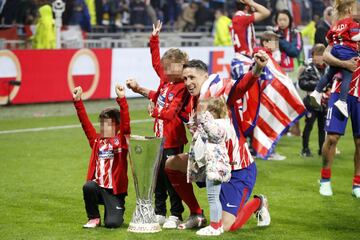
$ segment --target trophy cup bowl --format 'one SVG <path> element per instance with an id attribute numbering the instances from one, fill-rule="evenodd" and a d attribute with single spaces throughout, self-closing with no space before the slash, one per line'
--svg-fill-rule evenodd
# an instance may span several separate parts
<path id="1" fill-rule="evenodd" d="M 136 196 L 136 208 L 128 228 L 128 232 L 145 233 L 153 233 L 161 231 L 160 225 L 157 221 L 154 209 L 152 205 L 152 197 L 155 187 L 161 156 L 163 145 L 163 138 L 132 135 L 127 138 L 129 149 L 129 160 L 133 177 Z"/>

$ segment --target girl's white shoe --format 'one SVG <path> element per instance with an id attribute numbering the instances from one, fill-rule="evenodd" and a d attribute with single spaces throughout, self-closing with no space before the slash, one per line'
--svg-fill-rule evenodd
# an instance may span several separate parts
<path id="1" fill-rule="evenodd" d="M 201 229 L 196 232 L 197 235 L 206 236 L 218 236 L 220 235 L 224 232 L 223 227 L 224 226 L 219 227 L 221 228 L 215 229 L 210 225 Z"/>

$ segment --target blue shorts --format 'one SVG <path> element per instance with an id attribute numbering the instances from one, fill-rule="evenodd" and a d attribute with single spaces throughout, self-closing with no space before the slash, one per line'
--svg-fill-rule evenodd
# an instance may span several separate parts
<path id="1" fill-rule="evenodd" d="M 341 60 L 348 60 L 352 58 L 357 57 L 359 56 L 356 50 L 353 49 L 349 47 L 341 45 L 334 45 L 331 51 L 331 54 L 335 57 Z"/>
<path id="2" fill-rule="evenodd" d="M 342 114 L 334 104 L 339 98 L 339 93 L 332 93 L 330 97 L 328 107 L 328 111 L 326 116 L 326 120 L 325 131 L 329 133 L 333 133 L 341 135 L 344 135 L 348 118 L 344 117 Z M 349 116 L 351 118 L 353 135 L 354 137 L 359 138 L 360 136 L 360 98 L 348 95 L 347 100 Z"/>
<path id="3" fill-rule="evenodd" d="M 249 198 L 251 194 L 256 181 L 257 170 L 255 162 L 254 162 L 245 169 L 236 170 L 231 172 L 232 175 L 230 181 L 221 185 L 220 199 L 222 206 L 222 210 L 227 212 L 236 216 L 239 209 L 243 207 Z"/>

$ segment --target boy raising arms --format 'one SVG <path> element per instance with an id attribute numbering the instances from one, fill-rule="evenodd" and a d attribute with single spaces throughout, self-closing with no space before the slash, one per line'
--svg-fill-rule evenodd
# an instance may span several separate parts
<path id="1" fill-rule="evenodd" d="M 127 194 L 128 181 L 127 172 L 127 157 L 128 147 L 126 141 L 125 136 L 130 134 L 130 120 L 127 102 L 125 96 L 125 88 L 117 84 L 115 88 L 117 96 L 116 100 L 120 107 L 120 111 L 115 108 L 106 108 L 99 114 L 100 128 L 100 133 L 97 133 L 88 117 L 83 103 L 81 99 L 82 91 L 82 87 L 76 87 L 73 91 L 73 98 L 78 117 L 87 138 L 92 149 L 92 153 L 90 158 L 87 176 L 87 181 L 83 187 L 83 196 L 86 210 L 89 221 L 82 227 L 87 228 L 94 228 L 100 226 L 101 222 L 98 206 L 100 204 L 104 205 L 104 219 L 105 227 L 112 228 L 120 227 L 123 221 L 125 198 Z"/>
<path id="2" fill-rule="evenodd" d="M 177 48 L 172 48 L 166 51 L 160 59 L 159 38 L 159 33 L 163 24 L 158 20 L 156 27 L 154 24 L 152 34 L 150 40 L 150 47 L 153 67 L 160 79 L 160 83 L 156 92 L 140 86 L 133 78 L 126 81 L 126 86 L 133 91 L 142 95 L 150 100 L 149 111 L 150 115 L 155 119 L 154 124 L 154 132 L 157 137 L 164 137 L 164 148 L 161 163 L 158 174 L 155 190 L 155 213 L 160 224 L 163 224 L 163 228 L 177 228 L 180 222 L 184 208 L 181 200 L 169 181 L 164 169 L 165 162 L 168 156 L 176 155 L 183 152 L 184 145 L 187 143 L 186 133 L 184 125 L 178 114 L 185 100 L 189 95 L 185 87 L 182 77 L 183 64 L 188 61 L 188 57 L 186 53 Z M 167 195 L 169 195 L 171 206 L 170 210 L 171 215 L 166 219 L 166 203 Z M 201 214 L 201 208 L 197 209 Z"/>

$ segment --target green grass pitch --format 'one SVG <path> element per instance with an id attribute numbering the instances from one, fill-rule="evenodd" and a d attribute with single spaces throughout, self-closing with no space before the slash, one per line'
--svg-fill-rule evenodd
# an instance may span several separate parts
<path id="1" fill-rule="evenodd" d="M 195 230 L 164 230 L 155 234 L 136 234 L 126 232 L 135 206 L 135 195 L 130 168 L 128 169 L 129 189 L 126 201 L 125 223 L 121 228 L 113 230 L 102 227 L 94 230 L 82 229 L 82 225 L 87 221 L 82 196 L 82 186 L 85 180 L 90 153 L 90 149 L 82 129 L 78 128 L 0 134 L 0 239 L 168 239 L 196 239 Z M 334 197 L 321 197 L 318 192 L 318 182 L 321 163 L 321 157 L 303 158 L 298 155 L 301 149 L 301 137 L 283 137 L 277 148 L 278 152 L 287 156 L 286 161 L 264 161 L 257 158 L 258 176 L 253 194 L 262 193 L 268 196 L 272 221 L 270 228 L 256 228 L 256 221 L 253 217 L 240 231 L 222 234 L 218 239 L 360 239 L 360 201 L 351 196 L 351 191 L 353 172 L 353 157 L 354 147 L 350 125 L 349 123 L 346 134 L 340 141 L 338 146 L 342 153 L 336 156 L 333 171 L 333 185 Z M 72 103 L 0 107 L 0 133 L 6 130 L 36 128 L 79 124 Z M 129 100 L 132 120 L 148 119 L 144 100 L 140 99 Z M 104 106 L 115 105 L 115 100 L 105 101 L 84 102 L 92 121 L 97 123 L 97 115 Z M 152 122 L 131 124 L 133 134 L 152 135 Z M 194 187 L 199 201 L 208 218 L 209 213 L 205 190 Z M 317 130 L 314 125 L 310 145 L 314 154 L 317 150 Z M 187 209 L 182 216 L 187 219 L 188 213 Z M 301 128 L 305 125 L 301 120 Z"/>

